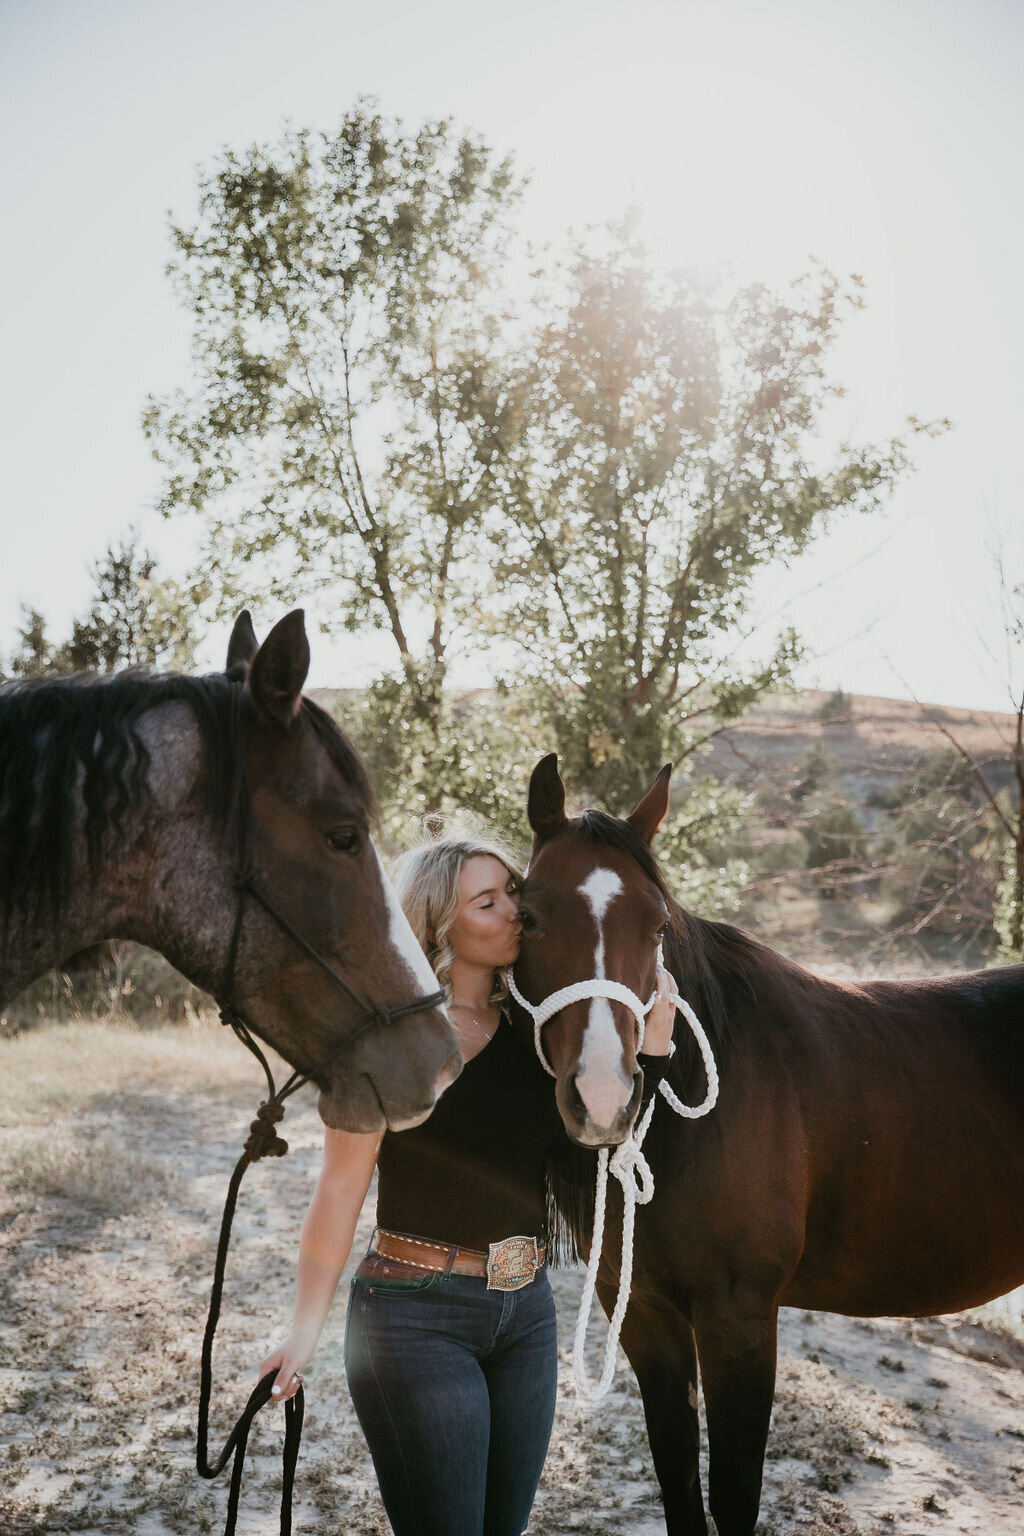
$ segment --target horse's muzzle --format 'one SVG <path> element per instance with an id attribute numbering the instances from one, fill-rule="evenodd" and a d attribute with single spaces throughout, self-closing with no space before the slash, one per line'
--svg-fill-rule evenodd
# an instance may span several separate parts
<path id="1" fill-rule="evenodd" d="M 634 1075 L 632 1091 L 627 1102 L 615 1111 L 605 1123 L 599 1122 L 584 1102 L 574 1076 L 559 1086 L 557 1095 L 564 1125 L 571 1139 L 581 1146 L 594 1149 L 618 1146 L 627 1139 L 631 1132 L 639 1111 L 644 1075 L 638 1070 Z"/>

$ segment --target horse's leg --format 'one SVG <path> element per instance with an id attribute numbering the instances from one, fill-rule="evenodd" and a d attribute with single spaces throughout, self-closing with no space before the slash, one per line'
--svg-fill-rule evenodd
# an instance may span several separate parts
<path id="1" fill-rule="evenodd" d="M 720 1536 L 751 1536 L 758 1519 L 764 1456 L 774 1392 L 777 1342 L 777 1305 L 773 1298 L 732 1290 L 704 1300 L 695 1307 L 693 1318 L 702 1375 L 709 1444 L 709 1506 Z"/>
<path id="2" fill-rule="evenodd" d="M 634 1294 L 627 1309 L 620 1338 L 640 1387 L 654 1466 L 663 1496 L 668 1536 L 706 1536 L 707 1528 L 700 1483 L 699 1458 L 700 1434 L 697 1404 L 697 1361 L 693 1330 L 687 1318 L 674 1307 L 649 1305 Z M 610 1316 L 616 1299 L 615 1287 L 598 1286 L 601 1302 Z"/>

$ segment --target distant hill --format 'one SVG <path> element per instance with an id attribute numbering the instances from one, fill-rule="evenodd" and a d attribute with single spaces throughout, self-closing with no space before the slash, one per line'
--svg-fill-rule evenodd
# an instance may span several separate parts
<path id="1" fill-rule="evenodd" d="M 784 776 L 817 744 L 834 759 L 845 791 L 860 804 L 907 778 L 928 756 L 952 746 L 943 729 L 983 768 L 993 789 L 1011 788 L 1014 783 L 1011 761 L 1017 716 L 859 694 L 837 696 L 822 690 L 804 690 L 761 704 L 716 740 L 704 761 L 717 776 L 752 785 L 764 774 Z"/>

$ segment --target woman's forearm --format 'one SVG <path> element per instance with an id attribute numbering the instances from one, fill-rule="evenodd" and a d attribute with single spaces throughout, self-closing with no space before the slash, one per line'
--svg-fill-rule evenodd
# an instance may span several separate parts
<path id="1" fill-rule="evenodd" d="M 292 1335 L 308 1339 L 310 1350 L 315 1345 L 327 1316 L 342 1272 L 350 1252 L 360 1208 L 351 1198 L 323 1186 L 322 1180 L 313 1197 L 304 1222 L 300 1242 Z"/>
<path id="2" fill-rule="evenodd" d="M 326 1320 L 339 1280 L 349 1256 L 360 1212 L 374 1169 L 380 1138 L 327 1132 L 324 1165 L 303 1224 L 300 1241 L 292 1337 L 303 1341 L 311 1354 Z"/>
<path id="3" fill-rule="evenodd" d="M 382 1139 L 380 1135 L 359 1135 L 328 1129 L 325 1133 L 324 1164 L 302 1228 L 293 1324 L 289 1336 L 266 1356 L 258 1368 L 259 1379 L 274 1371 L 273 1397 L 284 1402 L 298 1390 L 301 1371 L 314 1352 L 351 1247 L 360 1211 L 369 1186 Z"/>

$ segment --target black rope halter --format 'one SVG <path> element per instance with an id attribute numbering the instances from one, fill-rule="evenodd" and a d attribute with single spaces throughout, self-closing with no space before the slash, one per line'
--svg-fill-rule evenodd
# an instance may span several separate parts
<path id="1" fill-rule="evenodd" d="M 446 993 L 440 990 L 394 1007 L 363 1000 L 325 958 L 308 942 L 258 884 L 254 871 L 246 865 L 247 801 L 244 757 L 239 732 L 240 689 L 235 718 L 236 773 L 233 802 L 240 871 L 237 880 L 238 902 L 218 1006 L 221 1020 L 258 1059 L 267 1080 L 268 1097 L 260 1106 L 241 1155 L 231 1175 L 219 1235 L 209 1309 L 202 1347 L 196 1462 L 200 1477 L 214 1479 L 233 1458 L 224 1536 L 234 1536 L 248 1436 L 254 1417 L 271 1397 L 276 1371 L 269 1371 L 257 1384 L 217 1458 L 211 1462 L 208 1440 L 214 1339 L 219 1319 L 227 1254 L 239 1188 L 247 1167 L 266 1156 L 284 1156 L 289 1145 L 274 1129 L 285 1114 L 285 1100 L 316 1075 L 293 1070 L 280 1089 L 276 1089 L 270 1066 L 244 1017 L 231 1001 L 247 896 L 255 900 L 366 1016 L 363 1023 L 347 1037 L 338 1055 L 343 1054 L 370 1029 L 386 1026 L 410 1013 L 428 1011 L 444 1003 Z M 304 1390 L 301 1384 L 285 1405 L 285 1429 L 280 1526 L 281 1536 L 290 1536 L 292 1493 L 304 1415 Z"/>

